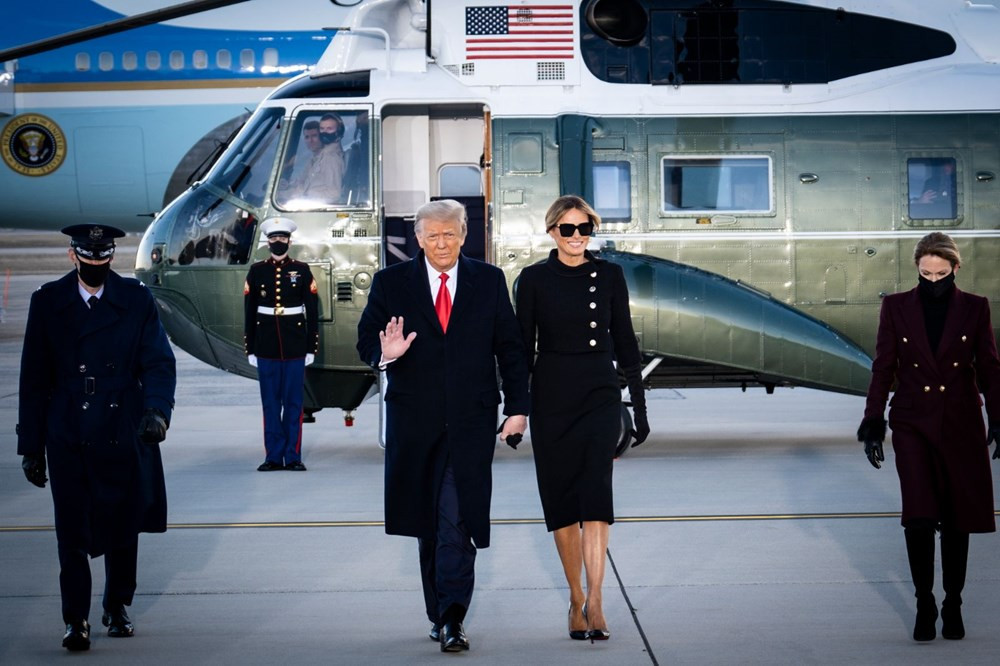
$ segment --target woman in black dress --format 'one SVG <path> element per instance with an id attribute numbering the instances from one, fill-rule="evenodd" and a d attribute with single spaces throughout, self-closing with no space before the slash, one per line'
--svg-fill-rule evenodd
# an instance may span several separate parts
<path id="1" fill-rule="evenodd" d="M 967 564 L 969 533 L 995 531 L 994 502 L 988 446 L 991 440 L 1000 439 L 1000 367 L 987 299 L 957 289 L 954 278 L 962 262 L 955 241 L 941 232 L 926 235 L 915 247 L 914 258 L 918 273 L 918 286 L 908 291 L 887 296 L 883 301 L 865 413 L 857 434 L 872 465 L 879 468 L 884 460 L 883 447 L 887 424 L 883 416 L 889 393 L 895 383 L 888 419 L 902 495 L 902 524 L 917 604 L 913 638 L 919 642 L 935 639 L 938 611 L 933 593 L 935 562 L 934 530 L 940 530 L 942 579 L 945 596 L 941 609 L 943 638 L 960 640 L 966 634 L 960 608 Z M 980 393 L 984 395 L 990 427 L 984 428 Z"/>
<path id="2" fill-rule="evenodd" d="M 525 268 L 517 280 L 516 307 L 532 369 L 530 429 L 540 495 L 547 527 L 553 534 L 570 590 L 569 633 L 573 639 L 606 640 L 609 636 L 602 606 L 602 587 L 610 523 L 614 522 L 612 494 L 612 466 L 621 423 L 621 395 L 615 361 L 625 374 L 632 399 L 636 426 L 634 446 L 644 441 L 649 432 L 641 374 L 641 357 L 631 322 L 626 282 L 621 266 L 598 259 L 586 250 L 589 238 L 601 220 L 595 211 L 579 196 L 560 196 L 546 213 L 546 229 L 557 245 L 546 261 Z M 581 585 L 581 569 L 586 569 L 587 595 Z"/>

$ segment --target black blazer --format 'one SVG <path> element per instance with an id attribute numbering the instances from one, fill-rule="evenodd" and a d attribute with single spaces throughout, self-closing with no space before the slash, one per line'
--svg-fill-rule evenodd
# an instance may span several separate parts
<path id="1" fill-rule="evenodd" d="M 412 260 L 384 269 L 375 275 L 366 307 L 359 322 L 357 348 L 363 361 L 377 369 L 381 354 L 379 335 L 393 315 L 404 317 L 404 333 L 418 333 L 406 354 L 387 366 L 386 411 L 385 513 L 387 533 L 428 538 L 434 537 L 437 483 L 447 460 L 454 469 L 462 516 L 477 547 L 489 546 L 489 515 L 491 492 L 491 464 L 496 443 L 497 409 L 501 399 L 497 376 L 498 367 L 505 401 L 504 415 L 528 414 L 528 371 L 519 329 L 502 271 L 490 265 L 461 256 L 459 260 L 457 289 L 447 333 L 443 333 L 433 306 L 423 251 Z"/>

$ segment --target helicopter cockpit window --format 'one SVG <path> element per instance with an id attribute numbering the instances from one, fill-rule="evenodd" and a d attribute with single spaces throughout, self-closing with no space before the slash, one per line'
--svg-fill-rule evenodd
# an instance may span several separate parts
<path id="1" fill-rule="evenodd" d="M 253 118 L 234 144 L 226 154 L 227 158 L 214 168 L 207 177 L 207 182 L 230 193 L 255 208 L 261 207 L 266 197 L 266 189 L 275 157 L 284 110 L 280 108 L 270 108 Z"/>
<path id="2" fill-rule="evenodd" d="M 909 202 L 909 218 L 915 220 L 924 220 L 928 219 L 951 220 L 956 218 L 958 213 L 958 197 L 956 160 L 952 158 L 914 158 L 907 161 L 908 198 Z"/>
<path id="3" fill-rule="evenodd" d="M 707 156 L 703 157 L 663 157 L 661 184 L 662 200 L 661 213 L 708 214 L 719 212 L 753 214 L 764 214 L 772 211 L 771 158 L 766 156 Z"/>
<path id="4" fill-rule="evenodd" d="M 288 137 L 274 198 L 276 205 L 283 210 L 314 210 L 335 207 L 370 207 L 370 152 L 369 120 L 367 111 L 329 111 L 318 110 L 299 114 Z"/>
<path id="5" fill-rule="evenodd" d="M 166 250 L 167 264 L 186 266 L 211 266 L 241 264 L 247 264 L 258 238 L 256 220 L 253 215 L 214 193 L 210 188 L 199 188 L 191 192 L 182 203 L 170 232 Z"/>
<path id="6" fill-rule="evenodd" d="M 631 165 L 628 161 L 600 162 L 595 161 L 592 168 L 593 176 L 593 184 L 594 206 L 596 211 L 605 222 L 627 222 L 632 220 L 631 201 Z"/>

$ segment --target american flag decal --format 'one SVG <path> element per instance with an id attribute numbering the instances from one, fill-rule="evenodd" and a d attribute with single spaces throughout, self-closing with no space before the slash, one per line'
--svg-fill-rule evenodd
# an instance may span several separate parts
<path id="1" fill-rule="evenodd" d="M 574 55 L 574 7 L 570 5 L 523 5 L 519 6 L 466 7 L 466 60 L 489 59 L 501 60 L 506 59 L 572 59 Z"/>

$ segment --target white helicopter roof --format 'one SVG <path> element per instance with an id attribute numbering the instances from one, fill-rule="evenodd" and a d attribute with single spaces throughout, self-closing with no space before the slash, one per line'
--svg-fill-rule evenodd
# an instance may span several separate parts
<path id="1" fill-rule="evenodd" d="M 486 101 L 495 115 L 553 115 L 563 113 L 594 113 L 602 115 L 744 115 L 969 112 L 1000 109 L 1000 0 L 787 0 L 792 4 L 871 15 L 946 32 L 955 40 L 956 48 L 950 55 L 855 75 L 825 83 L 668 85 L 610 83 L 594 76 L 583 61 L 579 4 L 556 0 L 453 0 L 435 2 L 429 19 L 420 0 L 369 0 L 355 9 L 320 60 L 311 76 L 346 72 L 371 71 L 372 97 L 386 101 Z M 470 56 L 469 40 L 476 32 L 475 21 L 488 21 L 490 9 L 515 11 L 522 6 L 540 14 L 539 7 L 557 19 L 566 51 L 558 60 L 535 57 L 483 59 Z M 427 28 L 431 31 L 431 56 L 426 55 Z"/>

